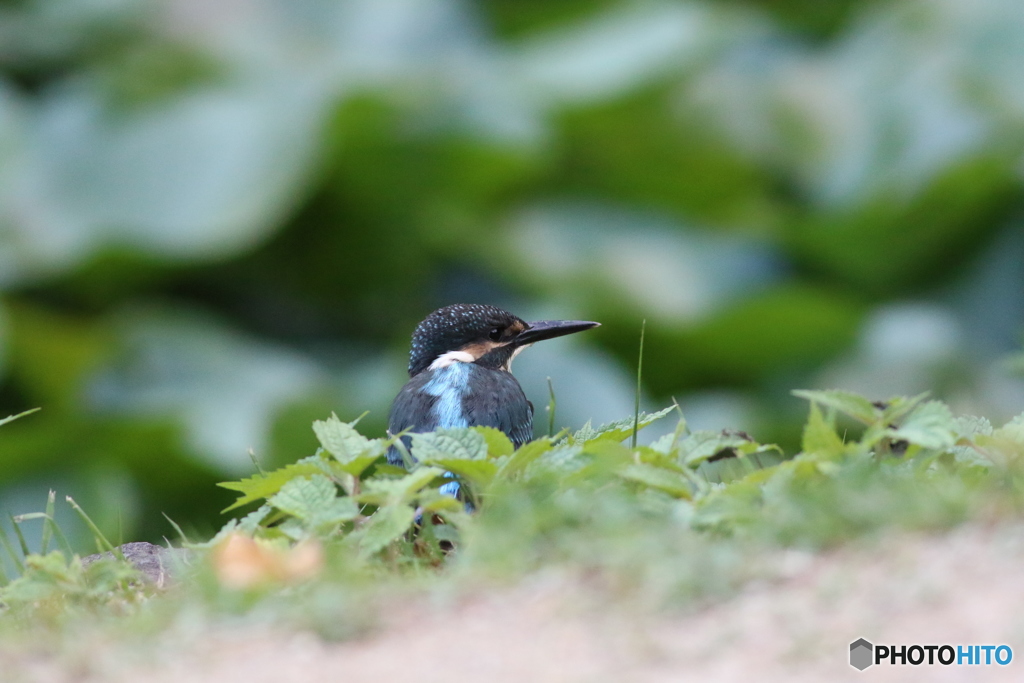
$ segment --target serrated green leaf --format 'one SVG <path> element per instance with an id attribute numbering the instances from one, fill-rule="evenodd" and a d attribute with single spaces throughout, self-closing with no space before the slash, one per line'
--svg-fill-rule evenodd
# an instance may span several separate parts
<path id="1" fill-rule="evenodd" d="M 415 499 L 418 493 L 437 479 L 444 475 L 445 471 L 435 467 L 420 467 L 400 479 L 392 480 L 383 480 L 373 479 L 365 481 L 366 491 L 357 497 L 360 502 L 373 504 L 381 506 L 402 503 L 408 503 Z"/>
<path id="2" fill-rule="evenodd" d="M 597 438 L 582 446 L 580 457 L 576 460 L 580 466 L 574 471 L 567 473 L 563 481 L 563 487 L 571 488 L 579 483 L 589 486 L 595 482 L 606 481 L 609 477 L 613 477 L 622 467 L 634 462 L 634 455 L 629 447 L 616 440 Z"/>
<path id="3" fill-rule="evenodd" d="M 905 440 L 920 447 L 935 450 L 945 450 L 950 448 L 955 444 L 957 437 L 956 430 L 957 426 L 949 408 L 944 403 L 937 401 L 929 401 L 918 406 L 911 412 L 897 429 L 890 429 L 888 433 L 890 438 Z"/>
<path id="4" fill-rule="evenodd" d="M 955 419 L 954 429 L 958 436 L 963 437 L 971 438 L 978 435 L 991 435 L 994 429 L 991 423 L 987 418 L 968 415 L 964 415 Z"/>
<path id="5" fill-rule="evenodd" d="M 990 456 L 997 456 L 997 461 L 1004 462 L 1024 457 L 1024 415 L 1019 415 L 1003 426 L 994 430 L 991 435 L 977 435 L 974 440 Z"/>
<path id="6" fill-rule="evenodd" d="M 346 462 L 338 462 L 336 466 L 342 471 L 354 477 L 360 477 L 364 473 L 366 469 L 380 460 L 385 456 L 381 455 L 368 455 L 358 456 Z"/>
<path id="7" fill-rule="evenodd" d="M 901 396 L 893 397 L 884 402 L 885 407 L 879 420 L 881 424 L 887 427 L 901 423 L 906 416 L 928 397 L 929 392 L 924 392 L 912 397 L 907 397 Z"/>
<path id="8" fill-rule="evenodd" d="M 420 503 L 423 513 L 439 513 L 447 515 L 453 513 L 463 513 L 465 509 L 465 504 L 461 501 L 453 496 L 440 494 L 432 495 L 426 492 Z"/>
<path id="9" fill-rule="evenodd" d="M 688 479 L 681 473 L 649 464 L 632 464 L 622 469 L 619 473 L 625 479 L 637 482 L 670 494 L 675 497 L 688 500 L 692 498 L 693 488 Z"/>
<path id="10" fill-rule="evenodd" d="M 418 461 L 426 463 L 438 459 L 462 459 L 473 460 L 486 458 L 488 447 L 484 435 L 474 429 L 462 428 L 453 429 L 439 429 L 433 432 L 412 434 L 412 452 Z"/>
<path id="11" fill-rule="evenodd" d="M 356 420 L 350 423 L 343 422 L 333 413 L 327 420 L 313 422 L 313 429 L 323 448 L 343 465 L 363 456 L 369 456 L 375 458 L 384 454 L 386 447 L 383 439 L 368 439 L 355 429 Z"/>
<path id="12" fill-rule="evenodd" d="M 509 479 L 522 473 L 536 460 L 545 453 L 551 450 L 552 445 L 549 439 L 542 438 L 527 443 L 522 446 L 510 457 L 501 464 L 496 477 L 500 479 Z"/>
<path id="13" fill-rule="evenodd" d="M 610 461 L 623 462 L 630 462 L 634 459 L 631 449 L 617 440 L 597 438 L 583 445 L 583 453 Z"/>
<path id="14" fill-rule="evenodd" d="M 823 455 L 830 458 L 842 455 L 845 447 L 843 441 L 836 433 L 832 426 L 825 420 L 818 407 L 817 401 L 812 400 L 810 407 L 809 416 L 803 432 L 802 449 L 804 453 Z"/>
<path id="15" fill-rule="evenodd" d="M 222 512 L 226 512 L 260 499 L 268 498 L 280 491 L 282 487 L 292 480 L 323 472 L 323 466 L 309 458 L 265 474 L 258 474 L 240 481 L 217 483 L 220 487 L 239 492 L 243 495 Z"/>
<path id="16" fill-rule="evenodd" d="M 634 457 L 638 462 L 648 464 L 686 474 L 689 475 L 689 470 L 680 464 L 675 453 L 667 454 L 656 450 L 650 446 L 639 446 L 635 449 L 632 449 Z"/>
<path id="17" fill-rule="evenodd" d="M 851 392 L 840 390 L 793 390 L 793 395 L 836 410 L 866 424 L 871 424 L 879 419 L 881 412 L 866 398 Z"/>
<path id="18" fill-rule="evenodd" d="M 544 450 L 525 467 L 524 474 L 527 479 L 535 476 L 547 474 L 563 475 L 569 475 L 579 471 L 587 465 L 587 459 L 583 454 L 583 447 L 579 444 L 565 444 Z"/>
<path id="19" fill-rule="evenodd" d="M 315 474 L 308 478 L 294 479 L 281 488 L 280 492 L 268 500 L 270 505 L 307 523 L 315 528 L 355 519 L 359 513 L 358 505 L 349 497 L 339 497 L 337 486 L 323 474 Z"/>
<path id="20" fill-rule="evenodd" d="M 630 417 L 603 425 L 596 430 L 591 427 L 589 422 L 571 438 L 571 443 L 585 443 L 599 439 L 620 442 L 632 435 L 634 422 L 634 418 Z M 675 406 L 671 406 L 653 413 L 640 413 L 637 423 L 637 430 L 642 429 L 662 418 L 675 409 Z"/>
<path id="21" fill-rule="evenodd" d="M 699 430 L 689 435 L 679 443 L 678 450 L 680 461 L 689 467 L 695 467 L 725 449 L 731 448 L 745 454 L 757 451 L 761 446 L 737 434 Z"/>
<path id="22" fill-rule="evenodd" d="M 370 518 L 358 535 L 358 545 L 362 554 L 368 556 L 375 554 L 403 536 L 411 527 L 415 520 L 415 512 L 412 507 L 404 504 L 395 504 L 379 508 Z"/>
<path id="23" fill-rule="evenodd" d="M 241 519 L 238 524 L 237 530 L 241 533 L 251 536 L 255 534 L 258 529 L 261 522 L 272 512 L 273 508 L 270 504 L 264 504 Z"/>
<path id="24" fill-rule="evenodd" d="M 598 431 L 592 427 L 592 421 L 588 419 L 588 421 L 572 436 L 570 440 L 573 443 L 582 443 L 594 438 L 598 435 Z"/>
<path id="25" fill-rule="evenodd" d="M 511 455 L 515 450 L 514 446 L 506 434 L 497 428 L 476 426 L 471 429 L 481 434 L 485 440 L 488 456 L 493 459 L 501 457 Z"/>
<path id="26" fill-rule="evenodd" d="M 488 460 L 441 459 L 443 460 L 433 460 L 432 463 L 462 478 L 474 486 L 474 490 L 479 490 L 490 484 L 498 470 L 498 466 L 495 462 Z"/>

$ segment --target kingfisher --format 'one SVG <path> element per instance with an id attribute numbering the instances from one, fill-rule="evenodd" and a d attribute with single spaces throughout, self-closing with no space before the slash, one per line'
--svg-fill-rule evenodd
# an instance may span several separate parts
<path id="1" fill-rule="evenodd" d="M 428 432 L 440 428 L 487 426 L 497 428 L 506 434 L 517 449 L 533 437 L 533 408 L 520 385 L 511 372 L 511 363 L 518 354 L 533 343 L 597 327 L 599 322 L 564 320 L 528 322 L 496 306 L 476 304 L 454 304 L 435 310 L 417 326 L 413 334 L 408 370 L 410 379 L 397 395 L 390 411 L 388 433 L 393 435 L 406 430 L 410 432 Z M 393 446 L 387 456 L 390 464 L 403 465 L 402 457 Z M 457 491 L 457 483 L 445 487 L 450 494 Z"/>

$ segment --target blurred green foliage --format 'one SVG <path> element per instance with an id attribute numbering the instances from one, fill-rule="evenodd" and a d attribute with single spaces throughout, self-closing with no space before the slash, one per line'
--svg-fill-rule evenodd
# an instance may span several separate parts
<path id="1" fill-rule="evenodd" d="M 294 0 L 224 6 L 180 0 L 0 2 L 0 414 L 44 409 L 0 430 L 0 509 L 14 512 L 58 481 L 89 508 L 107 535 L 156 540 L 169 531 L 160 511 L 202 536 L 218 528 L 230 497 L 210 484 L 251 472 L 249 448 L 268 469 L 296 460 L 316 445 L 306 425 L 331 408 L 347 419 L 369 408 L 365 432 L 381 435 L 388 403 L 401 384 L 409 333 L 430 309 L 460 300 L 502 304 L 527 317 L 579 316 L 604 323 L 591 338 L 532 351 L 516 367 L 535 404 L 551 375 L 565 424 L 608 421 L 628 408 L 640 321 L 648 319 L 644 385 L 652 403 L 678 397 L 697 427 L 758 429 L 792 452 L 800 441 L 800 405 L 785 393 L 791 385 L 840 384 L 876 397 L 932 389 L 966 411 L 1006 418 L 1020 411 L 1024 386 L 999 360 L 1018 347 L 1024 308 L 1024 249 L 1019 220 L 1024 123 L 1024 21 L 1014 0 L 919 2 L 558 2 L 491 0 L 482 3 Z M 89 536 L 71 520 L 68 535 L 79 546 Z"/>

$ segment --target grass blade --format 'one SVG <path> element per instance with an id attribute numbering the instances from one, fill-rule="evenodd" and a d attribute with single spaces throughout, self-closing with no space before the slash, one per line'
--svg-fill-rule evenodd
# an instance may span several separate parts
<path id="1" fill-rule="evenodd" d="M 248 454 L 255 468 L 259 475 L 264 476 L 267 474 L 262 467 L 253 449 L 249 447 Z"/>
<path id="2" fill-rule="evenodd" d="M 9 514 L 10 520 L 14 531 L 18 539 L 23 557 L 27 557 L 30 553 L 27 543 L 20 529 L 19 522 L 15 516 Z"/>
<path id="3" fill-rule="evenodd" d="M 190 541 L 189 540 L 180 526 L 171 518 L 165 513 L 162 514 L 172 526 L 178 534 L 182 540 L 185 545 L 189 545 Z"/>
<path id="4" fill-rule="evenodd" d="M 74 551 L 66 537 L 54 520 L 51 519 L 50 522 L 52 525 L 53 534 L 56 539 L 58 544 L 65 555 L 69 559 L 75 555 Z"/>
<path id="5" fill-rule="evenodd" d="M 40 543 L 39 555 L 46 555 L 52 536 L 52 530 L 55 507 L 55 498 L 56 494 L 54 490 L 49 490 L 47 500 L 45 511 L 45 515 Z"/>
<path id="6" fill-rule="evenodd" d="M 11 422 L 18 419 L 39 411 L 42 409 L 38 407 L 23 412 L 18 414 L 12 415 L 2 419 L 0 419 L 0 426 Z"/>
<path id="7" fill-rule="evenodd" d="M 637 440 L 641 395 L 642 365 L 643 358 L 644 344 L 646 322 L 645 318 L 642 322 L 640 338 L 636 388 L 635 396 L 634 419 L 631 442 L 631 448 L 635 449 L 637 445 Z"/>
<path id="8" fill-rule="evenodd" d="M 552 377 L 547 377 L 547 382 L 549 390 L 549 403 L 547 408 L 548 414 L 548 436 L 551 438 L 554 434 L 556 399 L 551 378 Z"/>
<path id="9" fill-rule="evenodd" d="M 111 552 L 123 561 L 124 557 L 119 547 L 114 547 L 106 538 L 98 527 L 78 504 L 70 496 L 66 496 L 66 500 L 79 515 L 93 534 L 98 548 L 100 552 Z"/>
<path id="10" fill-rule="evenodd" d="M 0 524 L 0 543 L 11 558 L 19 574 L 24 571 L 24 564 L 17 554 L 5 529 Z"/>

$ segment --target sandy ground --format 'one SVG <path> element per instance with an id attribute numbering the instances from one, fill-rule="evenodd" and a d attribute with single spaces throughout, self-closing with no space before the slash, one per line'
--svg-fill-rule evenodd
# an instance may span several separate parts
<path id="1" fill-rule="evenodd" d="M 830 681 L 1024 681 L 1024 525 L 994 528 L 968 526 L 940 536 L 895 537 L 870 547 L 850 547 L 820 555 L 791 552 L 783 557 L 779 579 L 750 585 L 732 598 L 687 615 L 639 615 L 620 608 L 600 607 L 594 596 L 557 578 L 536 578 L 512 588 L 396 607 L 370 636 L 355 641 L 327 644 L 313 635 L 245 630 L 168 643 L 143 656 L 108 647 L 56 661 L 22 656 L 0 656 L 0 680 L 4 683 L 172 683 L 291 683 L 397 681 L 405 683 L 509 682 Z M 873 666 L 861 673 L 848 666 L 848 644 L 860 636 L 879 644 L 1007 644 L 1014 648 L 1015 658 L 1009 666 Z"/>

